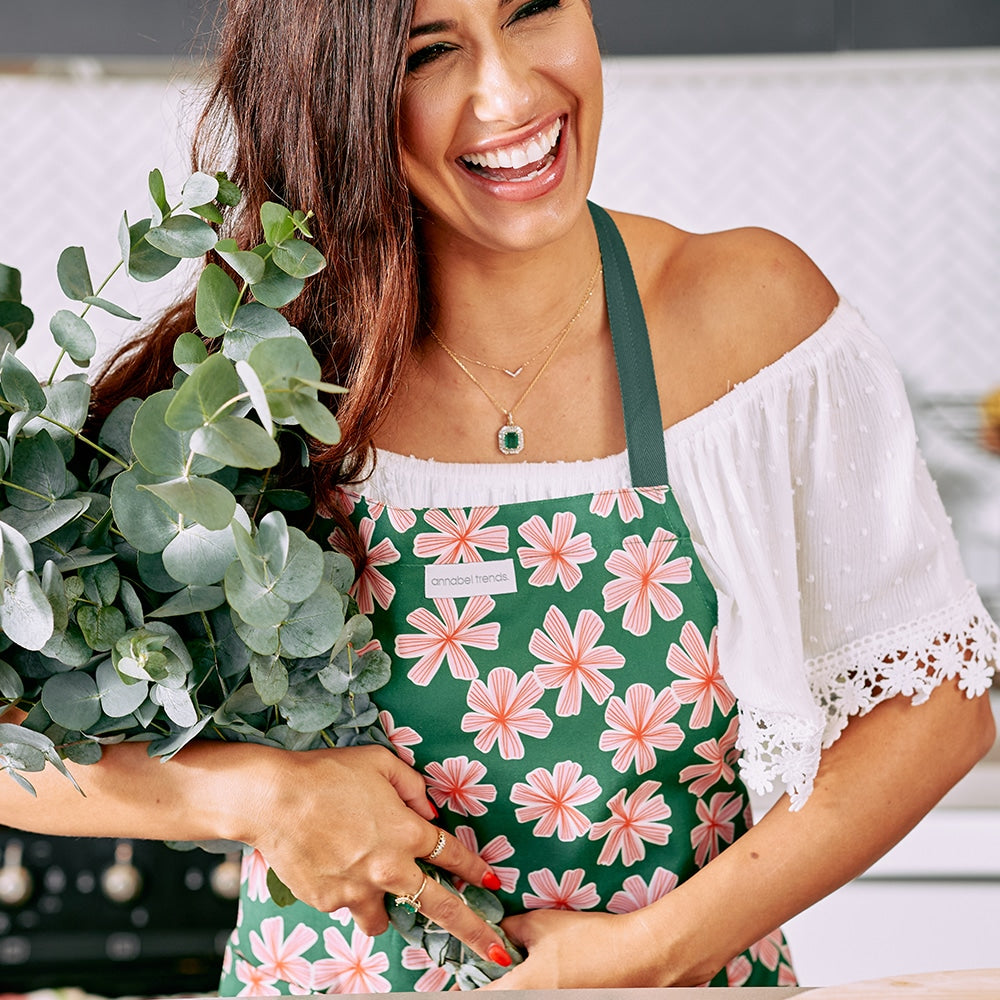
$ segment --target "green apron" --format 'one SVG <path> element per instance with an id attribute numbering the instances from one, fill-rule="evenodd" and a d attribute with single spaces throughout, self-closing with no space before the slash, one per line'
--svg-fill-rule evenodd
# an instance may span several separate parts
<path id="1" fill-rule="evenodd" d="M 371 554 L 354 590 L 360 609 L 372 617 L 376 639 L 393 657 L 393 680 L 375 695 L 385 730 L 401 757 L 424 774 L 442 824 L 490 863 L 503 885 L 500 895 L 509 914 L 542 907 L 626 913 L 654 901 L 688 878 L 746 831 L 751 820 L 747 794 L 735 771 L 736 703 L 721 674 L 716 651 L 717 599 L 697 557 L 668 481 L 660 412 L 645 321 L 625 247 L 608 213 L 591 205 L 604 263 L 607 301 L 622 394 L 632 488 L 550 500 L 468 508 L 404 510 L 349 494 L 355 522 Z M 267 896 L 263 858 L 247 853 L 238 924 L 227 950 L 221 995 L 434 991 L 450 988 L 451 975 L 391 930 L 373 940 L 354 928 L 347 910 L 325 915 L 301 903 L 279 910 Z M 795 982 L 785 942 L 777 931 L 729 963 L 711 985 L 790 985 Z"/>

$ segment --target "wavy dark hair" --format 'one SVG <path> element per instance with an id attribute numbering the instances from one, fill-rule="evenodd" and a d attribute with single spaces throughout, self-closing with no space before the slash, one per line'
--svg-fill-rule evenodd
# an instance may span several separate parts
<path id="1" fill-rule="evenodd" d="M 331 399 L 344 435 L 340 445 L 314 449 L 312 473 L 317 502 L 329 504 L 337 484 L 356 479 L 373 453 L 371 444 L 413 343 L 420 315 L 419 277 L 413 213 L 401 165 L 399 110 L 414 0 L 229 0 L 217 24 L 213 83 L 193 138 L 192 165 L 213 172 L 224 167 L 245 194 L 226 230 L 244 246 L 262 242 L 258 209 L 268 199 L 313 211 L 315 244 L 327 256 L 327 268 L 306 283 L 306 291 L 283 311 L 291 323 L 304 333 L 324 368 L 323 378 L 348 386 L 349 393 Z M 94 417 L 101 418 L 128 396 L 145 396 L 168 385 L 173 374 L 172 347 L 178 334 L 195 329 L 194 293 L 165 312 L 147 332 L 123 348 L 104 367 L 94 391 Z"/>

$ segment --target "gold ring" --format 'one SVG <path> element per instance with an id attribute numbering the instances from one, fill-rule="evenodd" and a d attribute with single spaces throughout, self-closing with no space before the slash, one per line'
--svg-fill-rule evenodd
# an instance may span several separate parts
<path id="1" fill-rule="evenodd" d="M 420 905 L 419 898 L 427 885 L 428 879 L 425 874 L 421 884 L 416 892 L 411 894 L 407 893 L 396 896 L 394 901 L 397 906 L 400 906 L 414 914 L 420 912 Z"/>
<path id="2" fill-rule="evenodd" d="M 424 860 L 429 861 L 434 861 L 442 852 L 446 844 L 446 835 L 444 831 L 439 831 L 436 845 L 430 853 L 424 857 Z"/>

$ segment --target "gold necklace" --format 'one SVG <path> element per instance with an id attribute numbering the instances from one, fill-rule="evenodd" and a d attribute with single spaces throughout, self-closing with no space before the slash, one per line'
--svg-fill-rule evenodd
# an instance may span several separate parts
<path id="1" fill-rule="evenodd" d="M 476 378 L 463 361 L 464 356 L 458 354 L 450 348 L 431 330 L 430 335 L 434 340 L 499 411 L 505 417 L 505 424 L 499 428 L 497 435 L 499 451 L 505 455 L 517 455 L 523 450 L 525 437 L 523 429 L 515 423 L 514 412 L 523 402 L 547 369 L 562 343 L 590 301 L 598 278 L 603 269 L 600 260 L 590 279 L 584 296 L 572 318 L 548 345 L 533 356 L 532 361 L 551 347 L 551 351 L 542 366 L 517 400 L 509 406 L 505 406 Z M 516 377 L 520 370 L 515 375 L 503 368 L 506 374 Z M 496 367 L 483 363 L 483 367 Z"/>
<path id="2" fill-rule="evenodd" d="M 561 332 L 513 370 L 502 365 L 498 365 L 475 359 L 459 352 L 452 352 L 455 357 L 473 365 L 503 373 L 512 379 L 516 379 L 539 358 L 543 356 L 555 343 L 564 332 Z"/>

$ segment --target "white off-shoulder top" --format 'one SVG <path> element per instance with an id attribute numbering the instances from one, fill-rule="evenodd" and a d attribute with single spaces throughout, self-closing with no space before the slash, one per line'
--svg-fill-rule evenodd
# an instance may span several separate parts
<path id="1" fill-rule="evenodd" d="M 764 794 L 782 781 L 797 808 L 810 793 L 822 748 L 834 742 L 852 715 L 865 713 L 881 701 L 903 693 L 919 705 L 945 678 L 956 678 L 970 697 L 986 692 L 997 663 L 998 631 L 964 572 L 948 517 L 921 456 L 901 378 L 888 353 L 854 308 L 842 301 L 821 328 L 795 348 L 714 403 L 664 431 L 670 481 L 696 547 L 719 598 L 718 644 L 721 669 L 739 704 L 742 777 L 751 788 Z M 445 463 L 382 451 L 370 478 L 356 489 L 392 507 L 413 508 L 489 505 L 594 493 L 630 485 L 626 453 L 581 462 L 503 463 Z"/>

